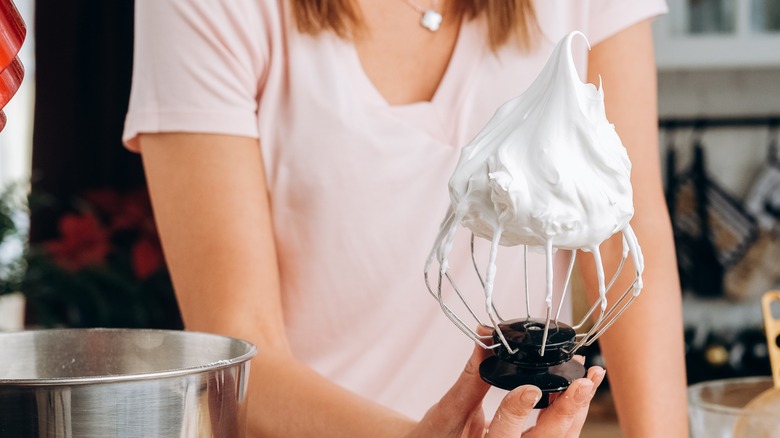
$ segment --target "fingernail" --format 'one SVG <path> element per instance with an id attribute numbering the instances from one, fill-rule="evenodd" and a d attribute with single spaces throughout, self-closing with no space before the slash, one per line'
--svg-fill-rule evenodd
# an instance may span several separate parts
<path id="1" fill-rule="evenodd" d="M 588 380 L 583 380 L 578 383 L 578 387 L 576 392 L 574 398 L 577 403 L 584 403 L 588 401 L 591 397 L 593 388 L 593 383 Z"/>
<path id="2" fill-rule="evenodd" d="M 541 391 L 535 388 L 528 388 L 522 395 L 521 399 L 526 403 L 535 405 L 540 399 L 542 395 Z"/>

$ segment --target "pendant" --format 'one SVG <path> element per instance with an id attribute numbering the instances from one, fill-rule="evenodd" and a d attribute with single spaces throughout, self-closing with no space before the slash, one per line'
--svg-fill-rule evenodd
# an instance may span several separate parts
<path id="1" fill-rule="evenodd" d="M 420 22 L 422 26 L 432 32 L 434 32 L 438 30 L 442 21 L 442 14 L 433 9 L 426 9 L 423 14 Z"/>

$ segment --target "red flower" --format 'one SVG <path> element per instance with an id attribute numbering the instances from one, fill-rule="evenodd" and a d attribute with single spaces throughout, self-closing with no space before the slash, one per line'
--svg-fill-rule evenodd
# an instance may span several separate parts
<path id="1" fill-rule="evenodd" d="M 138 230 L 145 233 L 151 232 L 155 233 L 154 219 L 151 204 L 146 190 L 137 190 L 124 195 L 121 200 L 122 204 L 121 209 L 117 214 L 112 217 L 112 228 L 118 230 Z"/>
<path id="2" fill-rule="evenodd" d="M 161 247 L 158 239 L 154 236 L 144 236 L 132 247 L 132 261 L 134 272 L 139 279 L 144 280 L 153 274 L 164 265 L 164 259 Z"/>
<path id="3" fill-rule="evenodd" d="M 107 218 L 111 230 L 136 230 L 145 233 L 156 234 L 151 204 L 146 189 L 141 189 L 122 194 L 110 189 L 97 189 L 84 194 L 84 199 L 97 209 L 99 213 Z"/>
<path id="4" fill-rule="evenodd" d="M 57 264 L 63 268 L 72 271 L 76 271 L 84 267 L 103 263 L 110 250 L 109 233 L 99 222 L 94 215 L 87 213 L 82 215 L 72 214 L 67 214 L 62 217 L 59 223 L 59 227 L 61 238 L 44 244 L 46 250 Z"/>
<path id="5" fill-rule="evenodd" d="M 117 191 L 110 189 L 96 189 L 85 193 L 83 197 L 89 205 L 95 208 L 100 216 L 111 218 L 120 213 L 122 209 L 122 197 Z"/>

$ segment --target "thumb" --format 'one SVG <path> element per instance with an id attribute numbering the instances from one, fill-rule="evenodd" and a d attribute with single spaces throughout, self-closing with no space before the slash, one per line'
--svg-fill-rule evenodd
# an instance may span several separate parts
<path id="1" fill-rule="evenodd" d="M 521 435 L 525 426 L 525 422 L 531 414 L 534 407 L 541 397 L 542 393 L 539 388 L 530 385 L 526 385 L 517 388 L 508 393 L 501 403 L 491 423 L 486 438 L 502 438 L 517 437 Z"/>
<path id="2" fill-rule="evenodd" d="M 447 436 L 451 433 L 459 436 L 475 411 L 481 412 L 481 403 L 489 388 L 488 384 L 483 381 L 479 375 L 479 365 L 485 357 L 485 350 L 476 345 L 474 350 L 465 368 L 455 383 L 436 405 L 431 408 L 419 424 L 432 432 L 432 436 Z"/>
<path id="3" fill-rule="evenodd" d="M 481 363 L 487 356 L 490 353 L 476 344 L 471 355 L 463 371 L 456 382 L 439 402 L 439 405 L 447 409 L 451 407 L 459 409 L 468 409 L 468 412 L 472 412 L 475 408 L 479 407 L 490 386 L 489 384 L 482 380 L 479 374 L 479 367 Z"/>
<path id="4" fill-rule="evenodd" d="M 465 438 L 468 437 L 483 437 L 486 432 L 486 422 L 485 418 L 484 413 L 481 407 L 480 407 L 471 414 L 465 426 L 461 437 Z"/>

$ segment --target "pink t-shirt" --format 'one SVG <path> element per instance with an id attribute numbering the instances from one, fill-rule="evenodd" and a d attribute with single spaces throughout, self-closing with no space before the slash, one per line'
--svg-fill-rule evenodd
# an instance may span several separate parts
<path id="1" fill-rule="evenodd" d="M 136 4 L 134 83 L 124 136 L 127 147 L 135 150 L 138 133 L 173 132 L 221 133 L 259 138 L 265 162 L 279 259 L 285 320 L 291 344 L 298 358 L 340 385 L 418 419 L 455 381 L 471 352 L 472 342 L 449 321 L 424 286 L 422 269 L 448 204 L 447 183 L 462 148 L 503 102 L 521 93 L 539 73 L 555 43 L 571 30 L 582 30 L 594 45 L 630 25 L 665 11 L 664 0 L 537 0 L 536 9 L 543 36 L 537 51 L 527 55 L 509 45 L 493 53 L 487 45 L 484 21 L 464 21 L 447 71 L 432 101 L 390 106 L 363 72 L 354 44 L 326 32 L 315 37 L 296 32 L 287 0 L 140 0 Z M 502 317 L 525 317 L 521 249 L 501 249 L 495 295 Z M 457 282 L 476 310 L 483 307 L 484 299 L 470 259 L 468 232 L 458 236 L 450 261 Z M 544 262 L 541 254 L 532 254 L 530 264 L 533 315 L 544 316 Z M 477 244 L 478 260 L 484 273 L 488 241 Z M 451 306 L 472 326 L 478 325 L 450 295 Z M 587 66 L 584 43 L 577 63 L 583 76 Z M 491 410 L 502 394 L 494 390 L 485 409 Z"/>

